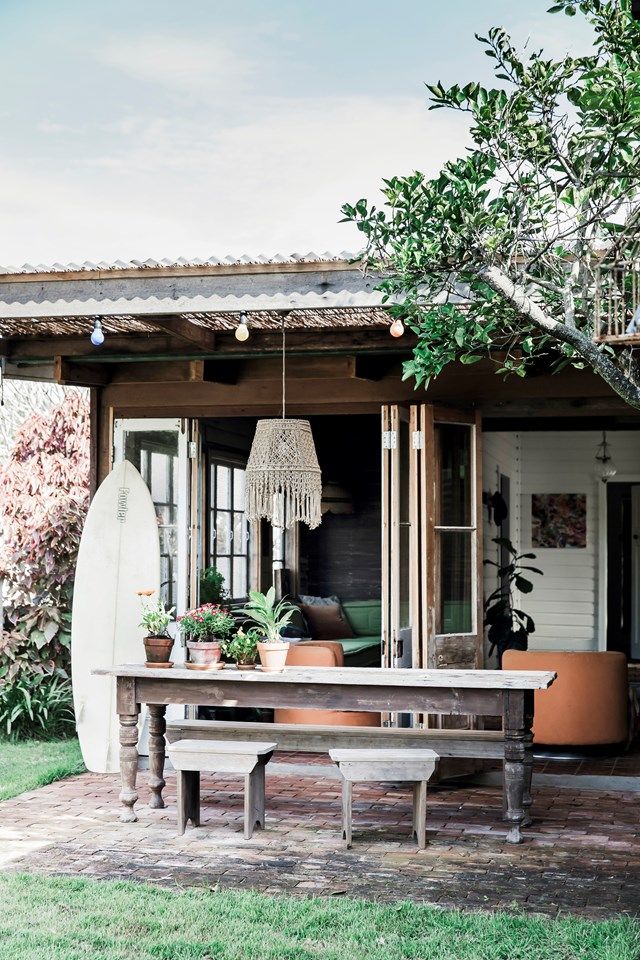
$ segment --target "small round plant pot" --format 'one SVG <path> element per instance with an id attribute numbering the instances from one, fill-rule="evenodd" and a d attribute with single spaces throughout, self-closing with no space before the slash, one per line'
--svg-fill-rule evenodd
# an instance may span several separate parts
<path id="1" fill-rule="evenodd" d="M 146 661 L 146 666 L 152 668 L 168 668 L 173 666 L 170 657 L 174 642 L 173 638 L 167 637 L 156 637 L 148 636 L 143 639 L 145 649 Z"/>
<path id="2" fill-rule="evenodd" d="M 221 669 L 225 666 L 221 661 L 222 652 L 220 643 L 217 641 L 207 641 L 201 642 L 191 641 L 187 641 L 187 647 L 189 651 L 189 661 L 185 665 L 188 669 L 199 670 L 212 670 Z"/>
<path id="3" fill-rule="evenodd" d="M 241 671 L 247 671 L 256 669 L 256 664 L 254 660 L 249 662 L 236 662 L 236 668 Z"/>
<path id="4" fill-rule="evenodd" d="M 263 672 L 282 672 L 285 667 L 288 650 L 290 645 L 288 641 L 279 641 L 274 643 L 260 642 L 257 645 Z"/>

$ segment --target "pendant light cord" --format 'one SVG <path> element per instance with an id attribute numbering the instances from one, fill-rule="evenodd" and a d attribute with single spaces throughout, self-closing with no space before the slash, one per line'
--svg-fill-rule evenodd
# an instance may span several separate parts
<path id="1" fill-rule="evenodd" d="M 286 392 L 286 344 L 285 321 L 285 315 L 283 312 L 282 319 L 282 395 L 282 419 L 285 420 Z"/>

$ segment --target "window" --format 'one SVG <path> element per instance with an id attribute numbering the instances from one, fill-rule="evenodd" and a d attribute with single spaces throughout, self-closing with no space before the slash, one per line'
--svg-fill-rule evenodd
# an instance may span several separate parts
<path id="1" fill-rule="evenodd" d="M 245 468 L 209 456 L 209 564 L 216 567 L 223 576 L 225 589 L 231 598 L 238 599 L 245 597 L 248 591 L 249 527 L 245 517 Z"/>

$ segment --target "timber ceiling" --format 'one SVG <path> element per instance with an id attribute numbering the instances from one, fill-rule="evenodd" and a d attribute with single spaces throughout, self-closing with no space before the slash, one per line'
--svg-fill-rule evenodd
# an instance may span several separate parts
<path id="1" fill-rule="evenodd" d="M 288 313 L 286 319 L 286 330 L 341 329 L 383 328 L 389 325 L 389 315 L 382 307 L 355 308 L 341 307 L 334 308 L 294 310 Z M 28 319 L 20 318 L 0 318 L 0 335 L 4 338 L 42 338 L 86 335 L 93 325 L 94 315 L 83 316 Z M 152 317 L 144 319 L 138 316 L 121 315 L 100 318 L 106 334 L 128 334 L 153 335 L 163 331 L 161 324 L 155 325 Z M 231 332 L 237 327 L 239 315 L 237 311 L 227 313 L 177 314 L 194 325 L 216 332 Z M 279 311 L 247 311 L 249 325 L 253 330 L 274 331 L 281 329 L 282 315 Z"/>

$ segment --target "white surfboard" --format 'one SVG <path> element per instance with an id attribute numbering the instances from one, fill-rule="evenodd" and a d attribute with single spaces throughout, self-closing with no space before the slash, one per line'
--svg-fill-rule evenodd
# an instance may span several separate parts
<path id="1" fill-rule="evenodd" d="M 160 553 L 158 525 L 151 495 L 140 474 L 130 462 L 125 461 L 116 465 L 97 490 L 89 509 L 80 544 L 76 572 L 72 613 L 72 677 L 77 729 L 85 765 L 91 772 L 117 772 L 119 763 L 119 733 L 115 697 L 115 681 L 109 677 L 92 676 L 94 668 L 123 663 L 139 663 L 144 661 L 143 630 L 140 626 L 141 604 L 137 591 L 153 590 L 157 598 L 160 584 Z"/>

